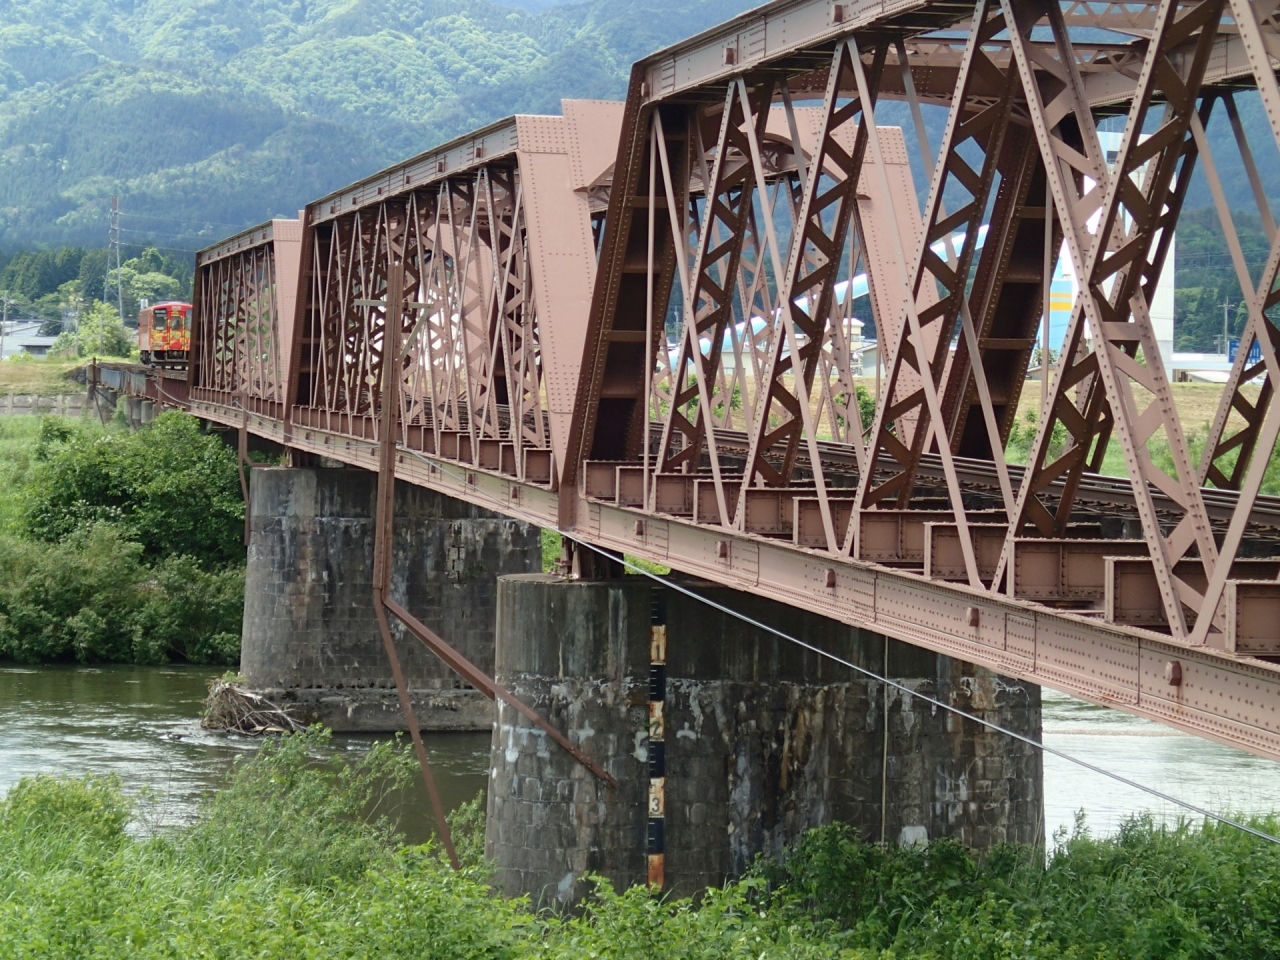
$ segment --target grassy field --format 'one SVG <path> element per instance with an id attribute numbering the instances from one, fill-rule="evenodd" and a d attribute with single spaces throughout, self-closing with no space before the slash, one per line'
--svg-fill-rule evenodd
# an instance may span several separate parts
<path id="1" fill-rule="evenodd" d="M 78 393 L 84 390 L 83 385 L 68 379 L 67 374 L 84 365 L 84 360 L 22 358 L 10 360 L 0 363 L 0 396 L 7 394 L 30 394 L 44 396 Z"/>

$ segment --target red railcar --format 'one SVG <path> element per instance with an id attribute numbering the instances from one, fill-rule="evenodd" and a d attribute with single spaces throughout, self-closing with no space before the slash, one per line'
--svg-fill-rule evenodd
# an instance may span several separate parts
<path id="1" fill-rule="evenodd" d="M 138 321 L 138 341 L 141 363 L 156 366 L 178 366 L 187 364 L 190 351 L 192 304 L 184 302 L 170 301 L 147 307 L 140 311 Z"/>

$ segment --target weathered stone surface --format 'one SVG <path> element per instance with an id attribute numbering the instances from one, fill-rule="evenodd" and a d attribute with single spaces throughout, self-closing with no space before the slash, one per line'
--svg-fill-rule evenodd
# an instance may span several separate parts
<path id="1" fill-rule="evenodd" d="M 715 610 L 693 598 L 637 579 L 577 584 L 548 577 L 505 577 L 499 582 L 498 679 L 556 723 L 620 780 L 616 791 L 598 784 L 563 751 L 541 738 L 513 711 L 501 711 L 494 741 L 488 841 L 505 892 L 570 902 L 581 893 L 581 872 L 594 869 L 625 885 L 644 880 L 647 809 L 647 666 L 651 604 L 663 606 L 667 625 L 665 727 L 665 872 L 668 891 L 686 895 L 741 872 L 759 852 L 777 856 L 807 829 L 837 820 L 855 824 L 867 839 L 902 843 L 949 836 L 975 847 L 1042 840 L 1041 758 L 1034 748 L 908 694 L 913 690 L 1038 740 L 1040 729 L 1039 689 L 983 669 L 760 598 L 705 584 L 693 585 L 697 592 L 863 668 L 892 677 L 900 690 Z"/>
<path id="2" fill-rule="evenodd" d="M 487 852 L 498 861 L 500 889 L 508 895 L 530 894 L 535 904 L 574 902 L 585 892 L 582 877 L 587 872 L 598 873 L 625 887 L 644 875 L 647 785 L 645 735 L 647 715 L 649 603 L 648 584 L 633 580 L 596 582 L 572 581 L 544 575 L 501 577 L 499 584 L 497 679 L 606 769 L 619 785 L 608 787 L 509 705 L 500 705 L 494 732 L 488 811 Z"/>
<path id="3" fill-rule="evenodd" d="M 340 731 L 383 731 L 403 729 L 403 720 L 371 604 L 376 476 L 359 469 L 256 468 L 251 474 L 250 529 L 241 669 L 250 684 Z M 492 672 L 497 575 L 541 569 L 539 529 L 418 487 L 399 483 L 396 491 L 393 596 L 485 672 Z M 493 707 L 481 694 L 467 687 L 434 655 L 396 625 L 397 647 L 423 729 L 452 730 L 490 729 Z"/>

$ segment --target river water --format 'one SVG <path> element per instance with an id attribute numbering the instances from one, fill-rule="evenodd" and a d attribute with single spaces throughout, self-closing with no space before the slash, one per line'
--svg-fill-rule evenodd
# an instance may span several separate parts
<path id="1" fill-rule="evenodd" d="M 193 667 L 24 667 L 0 665 L 0 796 L 24 776 L 40 774 L 116 773 L 131 791 L 146 788 L 146 823 L 160 825 L 186 822 L 194 816 L 200 797 L 223 783 L 235 759 L 256 749 L 256 741 L 202 731 L 198 719 L 207 681 L 217 671 Z M 1280 811 L 1280 765 L 1045 689 L 1043 721 L 1045 745 L 1214 812 L 1249 815 Z M 1094 835 L 1112 833 L 1126 817 L 1145 811 L 1167 822 L 1179 816 L 1179 808 L 1049 754 L 1045 760 L 1046 836 L 1071 828 L 1080 810 Z M 425 741 L 445 802 L 450 808 L 476 795 L 487 783 L 488 733 L 428 735 Z M 404 798 L 403 826 L 412 840 L 426 837 L 430 828 L 423 799 L 414 792 Z M 331 748 L 337 753 L 366 750 L 373 741 L 367 736 L 334 736 Z"/>

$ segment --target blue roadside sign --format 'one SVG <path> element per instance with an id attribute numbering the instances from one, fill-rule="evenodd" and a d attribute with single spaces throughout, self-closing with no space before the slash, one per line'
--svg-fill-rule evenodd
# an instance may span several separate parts
<path id="1" fill-rule="evenodd" d="M 1260 363 L 1262 360 L 1260 344 L 1255 338 L 1252 342 L 1247 359 L 1247 364 L 1251 366 Z M 1238 338 L 1232 338 L 1228 340 L 1228 358 L 1230 362 L 1234 363 L 1237 355 L 1240 342 Z"/>

